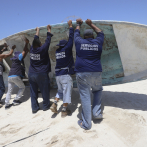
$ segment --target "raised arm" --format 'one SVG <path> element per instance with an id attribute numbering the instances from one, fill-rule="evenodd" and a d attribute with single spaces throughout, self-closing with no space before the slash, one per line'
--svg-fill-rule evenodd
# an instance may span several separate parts
<path id="1" fill-rule="evenodd" d="M 76 29 L 74 35 L 74 39 L 75 43 L 81 42 L 79 41 L 82 39 L 80 35 L 80 28 L 83 22 L 82 19 L 77 19 L 76 22 L 77 24 Z"/>
<path id="2" fill-rule="evenodd" d="M 41 47 L 43 49 L 49 49 L 50 41 L 51 43 L 51 36 L 52 38 L 53 34 L 51 34 L 51 26 L 49 25 L 47 25 L 47 30 L 48 30 L 47 34 L 47 38 L 45 42 Z"/>
<path id="3" fill-rule="evenodd" d="M 34 35 L 39 36 L 39 31 L 40 31 L 38 27 L 36 27 L 36 34 Z"/>
<path id="4" fill-rule="evenodd" d="M 25 40 L 25 46 L 22 53 L 23 59 L 24 59 L 29 51 L 28 47 L 29 41 L 26 37 Z"/>
<path id="5" fill-rule="evenodd" d="M 97 33 L 101 32 L 101 31 L 98 27 L 94 25 L 90 19 L 88 19 L 85 21 L 87 25 L 88 25 Z"/>
<path id="6" fill-rule="evenodd" d="M 8 54 L 0 54 L 0 60 L 4 59 L 12 55 L 13 52 L 16 47 L 16 45 L 13 45 L 12 48 Z"/>
<path id="7" fill-rule="evenodd" d="M 68 21 L 69 29 L 69 37 L 68 42 L 66 46 L 68 47 L 66 48 L 72 48 L 73 44 L 74 32 L 74 30 L 72 26 L 72 20 L 70 20 Z"/>
<path id="8" fill-rule="evenodd" d="M 47 29 L 50 34 L 51 32 L 51 26 L 49 25 L 47 25 Z"/>

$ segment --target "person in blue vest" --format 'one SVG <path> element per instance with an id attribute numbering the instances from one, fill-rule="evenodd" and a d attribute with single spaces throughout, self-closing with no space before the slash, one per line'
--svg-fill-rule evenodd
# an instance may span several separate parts
<path id="1" fill-rule="evenodd" d="M 51 70 L 51 67 L 50 60 L 48 52 L 51 40 L 51 36 L 52 38 L 53 34 L 51 34 L 51 27 L 49 24 L 47 27 L 48 32 L 47 33 L 47 37 L 45 43 L 42 45 L 39 39 L 39 29 L 37 26 L 36 30 L 36 34 L 34 37 L 34 39 L 32 45 L 30 49 L 30 58 L 29 77 L 30 89 L 31 95 L 31 99 L 32 113 L 35 113 L 40 109 L 38 101 L 38 88 L 40 89 L 43 99 L 43 111 L 45 111 L 49 109 L 50 105 L 50 84 L 50 80 L 48 75 Z"/>
<path id="2" fill-rule="evenodd" d="M 12 55 L 14 50 L 16 47 L 17 46 L 13 45 L 11 51 L 7 54 L 1 54 L 6 50 L 7 50 L 8 45 L 5 43 L 4 43 L 3 47 L 4 46 L 2 50 L 0 52 L 0 109 L 2 107 L 4 103 L 1 101 L 3 95 L 5 91 L 5 87 L 3 79 L 3 73 L 5 70 L 5 66 L 3 64 L 3 59 L 4 59 Z"/>
<path id="3" fill-rule="evenodd" d="M 87 19 L 86 22 L 93 30 L 89 29 L 85 30 L 84 33 L 84 40 L 80 35 L 80 29 L 83 22 L 81 19 L 77 19 L 77 26 L 74 34 L 74 38 L 76 49 L 76 57 L 75 68 L 77 84 L 79 90 L 81 101 L 82 106 L 82 110 L 81 115 L 82 119 L 78 121 L 79 126 L 84 129 L 89 130 L 87 129 L 91 129 L 92 124 L 91 123 L 91 117 L 92 119 L 91 112 L 91 90 L 93 94 L 92 112 L 94 119 L 102 119 L 101 105 L 102 93 L 103 88 L 102 87 L 102 72 L 101 59 L 102 47 L 104 39 L 104 34 L 98 27 L 94 25 L 90 19 Z M 95 37 L 94 39 L 93 29 L 97 35 L 96 39 Z"/>
<path id="4" fill-rule="evenodd" d="M 23 52 L 19 52 L 19 51 L 14 52 L 14 56 L 15 57 L 11 58 L 12 62 L 11 68 L 9 73 L 8 80 L 8 89 L 5 101 L 5 109 L 9 109 L 12 105 L 17 105 L 21 104 L 21 101 L 19 100 L 22 96 L 23 93 L 25 89 L 25 86 L 22 80 L 23 77 L 25 77 L 25 70 L 24 59 L 26 56 L 29 50 L 28 49 L 29 40 L 25 38 L 25 46 L 23 50 Z M 11 95 L 15 85 L 19 87 L 19 90 L 15 98 L 14 99 L 12 104 L 9 103 L 10 99 L 11 99 Z"/>
<path id="5" fill-rule="evenodd" d="M 50 108 L 52 112 L 57 113 L 57 102 L 60 100 L 58 99 L 63 99 L 63 106 L 61 114 L 61 117 L 64 117 L 72 113 L 71 112 L 67 107 L 70 102 L 71 104 L 71 96 L 73 85 L 73 81 L 71 75 L 75 73 L 74 70 L 74 63 L 72 51 L 73 43 L 74 34 L 74 30 L 72 26 L 72 21 L 70 20 L 68 21 L 69 29 L 69 37 L 68 41 L 66 40 L 62 40 L 56 45 L 60 47 L 56 50 L 56 65 L 55 70 L 56 76 L 56 80 L 58 88 L 58 91 L 55 97 L 55 98 L 54 102 Z"/>

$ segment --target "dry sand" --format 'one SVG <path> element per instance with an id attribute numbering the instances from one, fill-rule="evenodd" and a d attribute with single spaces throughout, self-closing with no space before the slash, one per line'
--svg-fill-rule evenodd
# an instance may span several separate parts
<path id="1" fill-rule="evenodd" d="M 147 147 L 147 84 L 147 80 L 125 84 L 109 86 L 102 87 L 104 88 L 103 95 L 103 113 L 104 119 L 101 121 L 96 120 L 92 120 L 92 129 L 87 131 L 80 128 L 77 124 L 78 119 L 80 118 L 81 106 L 79 98 L 78 90 L 76 89 L 73 90 L 72 101 L 70 108 L 72 111 L 72 116 L 68 116 L 65 118 L 61 118 L 61 109 L 62 101 L 58 102 L 59 114 L 57 115 L 53 114 L 50 110 L 43 112 L 45 111 L 39 110 L 37 114 L 32 114 L 31 108 L 30 93 L 29 88 L 26 88 L 24 95 L 21 100 L 24 102 L 20 105 L 11 107 L 9 110 L 5 110 L 4 105 L 0 110 L 0 146 L 17 147 L 23 146 L 26 147 L 91 147 Z M 51 98 L 55 95 L 56 91 L 55 89 L 51 91 Z M 39 99 L 41 110 L 42 108 L 42 99 L 41 94 Z M 11 101 L 12 102 L 15 95 L 13 93 Z M 3 97 L 3 102 L 5 99 L 5 94 Z M 50 100 L 53 102 L 53 99 Z"/>

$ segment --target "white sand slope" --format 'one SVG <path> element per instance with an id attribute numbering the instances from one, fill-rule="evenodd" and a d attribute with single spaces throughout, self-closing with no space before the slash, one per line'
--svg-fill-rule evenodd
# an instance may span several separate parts
<path id="1" fill-rule="evenodd" d="M 29 88 L 26 88 L 24 95 L 22 98 L 23 103 L 21 105 L 12 107 L 8 110 L 5 110 L 4 107 L 0 108 L 0 146 L 14 147 L 18 147 L 22 146 L 27 147 L 77 147 L 146 147 L 147 145 L 147 87 L 147 80 L 136 82 L 126 84 L 110 86 L 105 86 L 103 93 L 103 111 L 104 119 L 101 121 L 96 120 L 92 120 L 92 129 L 87 131 L 80 128 L 77 124 L 78 119 L 80 118 L 81 106 L 77 89 L 73 89 L 72 102 L 69 108 L 73 111 L 72 115 L 65 118 L 61 118 L 61 109 L 62 101 L 60 101 L 58 105 L 59 111 L 58 115 L 53 114 L 50 110 L 43 112 L 45 111 L 39 110 L 37 114 L 32 114 L 31 108 L 30 93 Z M 56 90 L 51 90 L 51 97 L 55 96 Z M 42 110 L 42 98 L 39 98 L 40 106 Z M 12 102 L 15 95 L 14 93 L 11 102 Z M 5 100 L 5 94 L 2 99 Z"/>

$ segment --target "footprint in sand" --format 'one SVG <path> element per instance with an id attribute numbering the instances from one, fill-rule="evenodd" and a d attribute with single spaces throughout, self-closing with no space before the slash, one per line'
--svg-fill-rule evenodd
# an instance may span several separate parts
<path id="1" fill-rule="evenodd" d="M 90 136 L 90 138 L 98 138 L 98 134 L 96 130 L 85 130 L 82 132 L 89 134 Z"/>

